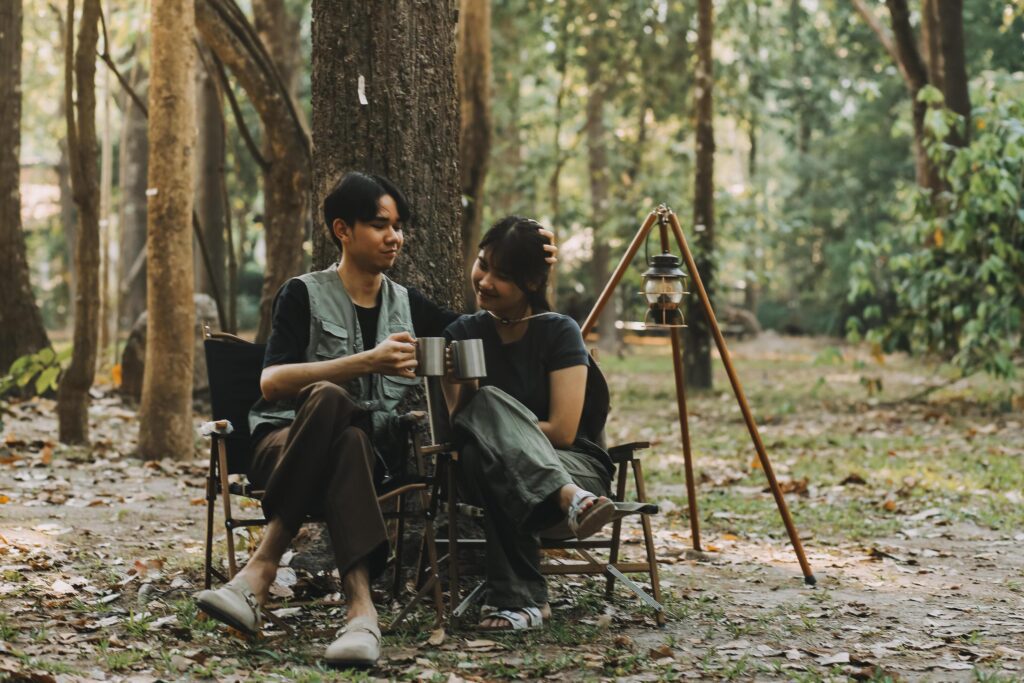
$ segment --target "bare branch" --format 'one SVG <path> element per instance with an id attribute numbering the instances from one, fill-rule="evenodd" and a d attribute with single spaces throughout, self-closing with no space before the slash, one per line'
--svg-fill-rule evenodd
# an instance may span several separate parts
<path id="1" fill-rule="evenodd" d="M 899 57 L 891 32 L 881 22 L 866 4 L 865 0 L 851 0 L 853 6 L 876 35 L 886 51 L 897 65 L 899 65 Z"/>

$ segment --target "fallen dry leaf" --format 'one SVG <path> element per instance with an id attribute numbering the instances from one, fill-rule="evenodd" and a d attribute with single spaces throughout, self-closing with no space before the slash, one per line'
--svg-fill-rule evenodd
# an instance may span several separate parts
<path id="1" fill-rule="evenodd" d="M 429 645 L 436 647 L 441 645 L 445 641 L 446 635 L 444 628 L 442 627 L 433 630 L 430 635 L 427 641 Z"/>

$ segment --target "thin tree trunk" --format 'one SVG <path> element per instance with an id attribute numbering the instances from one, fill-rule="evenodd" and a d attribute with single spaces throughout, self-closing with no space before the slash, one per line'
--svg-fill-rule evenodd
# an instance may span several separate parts
<path id="1" fill-rule="evenodd" d="M 264 227 L 267 261 L 261 297 L 261 317 L 256 341 L 264 341 L 269 334 L 273 299 L 278 289 L 286 280 L 302 271 L 304 256 L 302 248 L 308 219 L 310 192 L 310 157 L 309 142 L 294 105 L 271 58 L 253 28 L 232 0 L 206 0 L 195 2 L 197 27 L 204 41 L 231 72 L 248 95 L 263 124 L 269 153 L 264 171 Z"/>
<path id="2" fill-rule="evenodd" d="M 359 0 L 313 0 L 313 65 L 312 76 L 314 159 L 314 187 L 318 202 L 345 171 L 360 170 L 384 173 L 397 183 L 414 207 L 414 217 L 406 233 L 405 250 L 392 274 L 401 283 L 421 288 L 432 300 L 453 307 L 461 306 L 463 277 L 459 203 L 458 136 L 458 99 L 455 80 L 455 15 L 453 3 L 398 0 L 386 4 Z M 314 266 L 322 268 L 338 257 L 322 223 L 314 233 Z"/>
<path id="3" fill-rule="evenodd" d="M 101 251 L 99 345 L 97 356 L 98 371 L 111 356 L 116 336 L 112 329 L 111 312 L 117 308 L 114 301 L 115 289 L 109 286 L 112 272 L 111 261 L 115 241 L 113 214 L 111 207 L 113 176 L 113 145 L 111 117 L 111 99 L 109 70 L 104 70 L 102 78 L 102 109 L 103 123 L 101 131 L 100 215 Z"/>
<path id="4" fill-rule="evenodd" d="M 605 89 L 600 76 L 600 65 L 596 58 L 596 53 L 592 53 L 586 68 L 588 91 L 585 126 L 588 154 L 588 170 L 590 194 L 591 223 L 593 231 L 593 254 L 589 269 L 595 292 L 600 292 L 611 275 L 611 251 L 607 234 L 609 214 L 609 169 L 607 147 L 607 131 L 604 119 Z M 613 296 L 601 312 L 598 321 L 598 346 L 605 352 L 618 353 L 620 349 L 615 324 L 617 318 L 618 296 Z"/>
<path id="5" fill-rule="evenodd" d="M 64 236 L 64 280 L 66 284 L 69 309 L 60 321 L 65 327 L 73 314 L 73 309 L 77 287 L 76 276 L 74 267 L 77 229 L 77 214 L 71 186 L 71 174 L 67 135 L 58 140 L 59 157 L 55 170 L 57 174 L 60 197 L 60 223 Z M 60 9 L 54 4 L 49 4 L 58 27 L 58 39 L 57 43 L 58 53 L 62 55 L 66 53 L 65 38 L 67 33 L 65 21 Z M 67 120 L 65 98 L 61 97 L 57 103 L 57 115 L 60 120 Z"/>
<path id="6" fill-rule="evenodd" d="M 265 46 L 280 76 L 285 89 L 292 101 L 297 103 L 300 82 L 303 66 L 301 44 L 300 19 L 290 12 L 284 0 L 253 0 L 253 25 L 260 39 Z M 308 124 L 301 108 L 296 105 L 296 113 L 304 130 L 308 131 Z"/>
<path id="7" fill-rule="evenodd" d="M 491 146 L 492 128 L 490 97 L 491 73 L 490 0 L 461 0 L 456 57 L 461 109 L 460 150 L 463 206 L 461 232 L 465 273 L 470 272 L 477 255 L 477 246 L 480 240 L 484 201 L 484 189 Z M 464 301 L 473 303 L 474 297 L 468 277 L 464 277 Z"/>
<path id="8" fill-rule="evenodd" d="M 0 115 L 0 373 L 5 373 L 12 362 L 19 357 L 50 346 L 30 283 L 25 244 L 21 220 L 20 189 L 20 172 L 21 64 L 23 12 L 21 0 L 6 0 L 0 3 Z"/>
<path id="9" fill-rule="evenodd" d="M 140 413 L 139 453 L 146 460 L 169 456 L 181 460 L 194 456 L 192 413 L 193 357 L 195 347 L 193 287 L 192 226 L 195 129 L 195 84 L 192 69 L 196 51 L 182 48 L 182 36 L 192 36 L 195 29 L 194 0 L 162 0 L 153 4 L 151 18 L 151 74 L 150 101 L 161 103 L 150 112 L 148 135 L 152 147 L 161 151 L 151 157 L 148 170 L 149 188 L 147 255 L 148 313 L 145 368 Z"/>
<path id="10" fill-rule="evenodd" d="M 199 62 L 210 65 L 211 69 L 196 68 L 197 136 L 196 157 L 195 207 L 203 233 L 205 246 L 212 266 L 212 272 L 207 272 L 197 252 L 195 260 L 196 290 L 211 295 L 215 292 L 222 294 L 226 291 L 225 225 L 227 208 L 222 190 L 226 150 L 223 105 L 223 98 L 215 72 L 211 73 L 212 67 L 212 56 L 207 52 Z M 208 50 L 200 45 L 199 50 Z"/>
<path id="11" fill-rule="evenodd" d="M 143 110 L 126 93 L 124 100 L 121 143 L 120 184 L 120 220 L 121 232 L 119 266 L 119 329 L 130 329 L 146 307 L 146 202 L 148 163 L 147 118 Z M 147 100 L 148 86 L 148 76 L 140 64 L 136 63 L 130 77 L 132 88 L 143 100 Z"/>
<path id="12" fill-rule="evenodd" d="M 940 0 L 921 0 L 920 35 L 920 51 L 926 71 L 928 83 L 943 91 L 943 78 L 944 68 L 941 44 L 940 9 L 939 11 Z"/>
<path id="13" fill-rule="evenodd" d="M 698 18 L 697 47 L 695 136 L 696 140 L 694 196 L 695 261 L 705 287 L 713 298 L 714 270 L 714 161 L 715 144 L 713 125 L 713 56 L 712 51 L 714 24 L 712 0 L 698 0 Z M 711 334 L 707 318 L 701 310 L 696 297 L 691 296 L 688 305 L 687 327 L 684 334 L 684 361 L 687 384 L 695 388 L 708 389 L 712 386 L 711 349 Z"/>
<path id="14" fill-rule="evenodd" d="M 946 107 L 964 117 L 964 126 L 962 135 L 958 130 L 951 137 L 951 143 L 962 147 L 967 144 L 970 136 L 971 106 L 969 95 L 969 80 L 967 75 L 963 21 L 963 0 L 943 0 L 940 4 L 940 24 L 942 37 L 941 44 L 943 60 L 943 90 Z"/>
<path id="15" fill-rule="evenodd" d="M 73 193 L 78 210 L 78 230 L 75 253 L 77 284 L 74 311 L 73 351 L 71 362 L 60 383 L 57 408 L 60 440 L 65 443 L 87 443 L 89 438 L 88 408 L 90 400 L 89 393 L 95 374 L 99 308 L 99 191 L 97 174 L 98 148 L 95 120 L 96 106 L 95 89 L 96 49 L 98 44 L 99 0 L 84 0 L 79 29 L 77 51 L 73 35 L 74 0 L 68 0 L 65 64 L 66 72 L 65 91 L 68 143 Z"/>

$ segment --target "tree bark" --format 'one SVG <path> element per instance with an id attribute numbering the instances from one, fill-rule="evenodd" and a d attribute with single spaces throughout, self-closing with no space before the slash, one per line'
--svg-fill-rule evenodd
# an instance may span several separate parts
<path id="1" fill-rule="evenodd" d="M 310 191 L 310 157 L 309 142 L 294 105 L 271 58 L 250 24 L 232 0 L 196 0 L 195 5 L 197 27 L 204 41 L 231 72 L 248 95 L 263 124 L 266 144 L 270 151 L 264 171 L 264 225 L 267 259 L 261 299 L 261 318 L 256 341 L 264 341 L 269 334 L 273 299 L 279 287 L 289 278 L 301 272 L 304 259 L 302 247 L 308 218 Z"/>
<path id="2" fill-rule="evenodd" d="M 952 133 L 950 141 L 957 146 L 963 146 L 968 143 L 970 134 L 971 106 L 969 95 L 969 82 L 966 66 L 966 61 L 963 22 L 963 0 L 943 0 L 939 5 L 939 22 L 941 30 L 941 46 L 943 66 L 943 81 L 942 88 L 946 106 L 964 118 L 964 126 L 962 134 L 958 131 Z"/>
<path id="3" fill-rule="evenodd" d="M 119 267 L 119 328 L 129 330 L 146 307 L 146 270 L 145 263 L 146 241 L 146 196 L 148 164 L 147 116 L 130 96 L 124 95 L 122 134 L 120 146 L 120 217 L 121 233 Z M 129 77 L 133 89 L 146 101 L 148 90 L 148 75 L 138 62 Z"/>
<path id="4" fill-rule="evenodd" d="M 712 51 L 714 24 L 712 0 L 698 0 L 698 15 L 695 119 L 696 159 L 693 218 L 695 234 L 695 261 L 701 278 L 713 301 L 714 277 L 714 163 L 715 143 L 713 125 L 713 55 Z M 710 389 L 712 385 L 711 350 L 711 335 L 707 317 L 702 311 L 697 297 L 691 296 L 688 301 L 687 327 L 684 333 L 684 362 L 687 385 L 695 388 Z"/>
<path id="5" fill-rule="evenodd" d="M 216 292 L 222 296 L 226 291 L 226 257 L 225 248 L 226 199 L 222 190 L 222 177 L 225 172 L 225 159 L 226 151 L 223 106 L 223 97 L 212 62 L 212 57 L 204 45 L 197 48 L 206 52 L 199 61 L 210 68 L 196 68 L 197 137 L 196 152 L 195 206 L 212 269 L 208 273 L 198 252 L 194 261 L 197 291 L 212 295 Z"/>
<path id="6" fill-rule="evenodd" d="M 921 0 L 920 35 L 920 50 L 926 71 L 928 83 L 942 91 L 944 69 L 941 44 L 941 34 L 939 0 Z"/>
<path id="7" fill-rule="evenodd" d="M 113 136 L 111 118 L 110 70 L 104 70 L 101 77 L 102 89 L 101 165 L 100 182 L 100 240 L 101 250 L 99 344 L 97 356 L 97 371 L 103 367 L 105 358 L 110 361 L 113 357 L 113 350 L 116 331 L 113 327 L 112 313 L 116 308 L 115 292 L 110 283 L 112 272 L 111 262 L 112 252 L 112 243 L 117 241 L 114 231 L 116 224 L 112 219 L 113 171 Z"/>
<path id="8" fill-rule="evenodd" d="M 456 61 L 460 99 L 461 124 L 460 133 L 461 184 L 463 204 L 461 232 L 465 273 L 470 272 L 477 255 L 477 246 L 480 240 L 484 201 L 484 190 L 492 139 L 491 96 L 491 23 L 490 0 L 461 0 L 460 7 Z M 468 277 L 464 277 L 464 301 L 474 302 L 474 295 Z"/>
<path id="9" fill-rule="evenodd" d="M 460 179 L 458 164 L 458 99 L 455 80 L 455 8 L 451 0 L 372 2 L 357 0 L 313 0 L 312 70 L 314 181 L 317 204 L 346 171 L 361 170 L 386 174 L 403 190 L 415 211 L 405 235 L 405 251 L 391 275 L 402 283 L 420 288 L 433 301 L 456 308 L 461 306 L 463 277 L 459 203 Z M 314 234 L 313 267 L 323 268 L 337 258 L 337 251 L 321 220 Z"/>
<path id="10" fill-rule="evenodd" d="M 151 71 L 150 102 L 159 103 L 150 110 L 148 135 L 152 148 L 161 151 L 150 158 L 148 170 L 149 202 L 147 209 L 147 302 L 148 316 L 145 365 L 140 413 L 139 453 L 146 461 L 168 456 L 184 460 L 194 455 L 194 432 L 192 422 L 192 393 L 194 350 L 194 325 L 192 228 L 195 127 L 195 83 L 192 69 L 196 52 L 189 46 L 182 49 L 182 36 L 192 36 L 195 29 L 194 0 L 159 0 L 151 6 Z"/>
<path id="11" fill-rule="evenodd" d="M 293 15 L 288 9 L 284 0 L 253 0 L 254 27 L 278 71 L 285 89 L 292 101 L 297 103 L 302 67 L 301 39 L 299 18 Z M 308 123 L 305 119 L 301 108 L 296 106 L 296 113 L 304 130 L 308 130 Z"/>
<path id="12" fill-rule="evenodd" d="M 591 49 L 586 67 L 586 73 L 588 89 L 585 127 L 588 155 L 588 172 L 590 193 L 591 223 L 593 231 L 593 251 L 590 269 L 595 293 L 601 291 L 611 275 L 611 251 L 608 239 L 609 185 L 609 168 L 607 146 L 607 130 L 604 119 L 605 86 L 601 79 L 599 53 Z M 617 296 L 613 295 L 602 310 L 598 319 L 598 346 L 605 352 L 616 353 L 620 351 L 615 323 L 619 301 Z"/>
<path id="13" fill-rule="evenodd" d="M 98 147 L 95 120 L 96 105 L 95 90 L 95 58 L 98 41 L 99 0 L 84 0 L 76 50 L 73 37 L 74 0 L 69 0 L 67 14 L 65 103 L 68 127 L 68 143 L 73 194 L 78 211 L 75 263 L 77 282 L 74 311 L 73 352 L 70 364 L 60 383 L 57 406 L 60 442 L 69 443 L 87 443 L 89 436 L 88 410 L 90 389 L 95 375 L 99 310 L 99 190 L 97 173 Z"/>
<path id="14" fill-rule="evenodd" d="M 21 0 L 6 0 L 0 4 L 0 107 L 0 373 L 5 373 L 14 359 L 49 346 L 49 342 L 31 286 L 21 220 L 20 185 L 21 58 L 23 13 Z"/>

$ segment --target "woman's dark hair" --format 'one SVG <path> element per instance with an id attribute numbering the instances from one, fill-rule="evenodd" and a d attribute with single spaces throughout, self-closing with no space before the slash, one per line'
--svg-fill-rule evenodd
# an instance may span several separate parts
<path id="1" fill-rule="evenodd" d="M 509 279 L 523 291 L 532 309 L 536 312 L 551 310 L 546 294 L 550 265 L 546 260 L 547 254 L 543 247 L 550 241 L 539 233 L 542 227 L 537 221 L 513 215 L 501 219 L 493 225 L 483 237 L 479 245 L 480 250 L 489 249 L 490 267 L 503 277 Z"/>
<path id="2" fill-rule="evenodd" d="M 335 219 L 341 219 L 351 227 L 358 221 L 369 221 L 377 216 L 380 198 L 385 195 L 390 195 L 396 203 L 400 221 L 406 223 L 411 217 L 410 207 L 404 196 L 391 180 L 382 175 L 357 172 L 349 172 L 337 183 L 323 201 L 323 212 L 328 234 L 341 252 L 342 245 L 332 228 Z"/>

